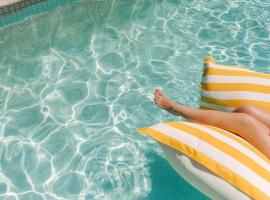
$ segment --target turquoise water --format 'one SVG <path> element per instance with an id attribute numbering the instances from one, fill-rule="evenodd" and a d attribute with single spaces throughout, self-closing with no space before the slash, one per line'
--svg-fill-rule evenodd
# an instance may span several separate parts
<path id="1" fill-rule="evenodd" d="M 247 65 L 258 71 L 269 72 L 270 50 L 269 32 L 270 24 L 270 5 L 267 1 L 251 0 L 243 2 L 237 1 L 146 0 L 128 1 L 123 0 L 105 1 L 98 0 L 94 1 L 81 0 L 75 3 L 60 7 L 52 12 L 4 29 L 0 29 L 0 160 L 0 199 L 30 199 L 37 200 L 42 199 L 133 200 L 137 199 L 156 200 L 208 199 L 185 182 L 169 165 L 157 143 L 151 139 L 134 133 L 137 128 L 151 125 L 163 121 L 184 119 L 169 114 L 157 108 L 152 101 L 152 90 L 158 87 L 174 100 L 191 107 L 198 107 L 200 100 L 200 84 L 202 72 L 202 59 L 204 55 L 211 54 L 220 62 L 236 65 Z"/>

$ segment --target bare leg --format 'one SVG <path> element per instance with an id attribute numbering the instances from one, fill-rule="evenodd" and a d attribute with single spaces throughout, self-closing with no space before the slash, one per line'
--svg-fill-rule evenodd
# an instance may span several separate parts
<path id="1" fill-rule="evenodd" d="M 238 135 L 243 138 L 263 153 L 270 159 L 270 130 L 265 124 L 253 117 L 245 113 L 228 112 L 224 112 L 211 110 L 204 110 L 189 108 L 178 104 L 174 102 L 169 99 L 159 90 L 155 90 L 154 96 L 154 100 L 157 105 L 173 114 L 178 115 L 182 115 L 188 120 L 192 122 L 196 122 L 209 125 L 215 126 L 234 133 Z"/>
<path id="2" fill-rule="evenodd" d="M 263 109 L 257 106 L 249 104 L 246 104 L 234 110 L 233 111 L 233 112 L 237 112 L 249 114 L 250 115 L 262 122 L 270 129 L 270 112 Z"/>

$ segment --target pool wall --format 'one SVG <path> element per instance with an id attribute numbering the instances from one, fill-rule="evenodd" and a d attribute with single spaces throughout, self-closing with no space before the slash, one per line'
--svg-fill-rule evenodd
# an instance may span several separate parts
<path id="1" fill-rule="evenodd" d="M 41 14 L 50 11 L 59 6 L 64 4 L 74 2 L 78 0 L 23 0 L 17 1 L 19 0 L 15 1 L 6 1 L 1 3 L 0 6 L 0 28 L 5 27 L 32 17 L 35 15 Z M 13 4 L 9 4 L 9 2 L 11 3 Z"/>

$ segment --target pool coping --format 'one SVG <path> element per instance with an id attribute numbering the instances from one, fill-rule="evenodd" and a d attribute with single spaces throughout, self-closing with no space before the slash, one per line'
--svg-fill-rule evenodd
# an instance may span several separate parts
<path id="1" fill-rule="evenodd" d="M 19 10 L 26 8 L 35 4 L 41 3 L 42 2 L 47 0 L 12 0 L 12 1 L 7 3 L 4 2 L 0 3 L 0 18 L 3 17 L 5 17 L 12 14 L 13 13 L 18 11 Z"/>

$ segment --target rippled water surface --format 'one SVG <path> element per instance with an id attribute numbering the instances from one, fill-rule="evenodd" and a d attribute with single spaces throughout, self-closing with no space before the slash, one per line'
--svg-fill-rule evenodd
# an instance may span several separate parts
<path id="1" fill-rule="evenodd" d="M 192 107 L 198 107 L 200 99 L 199 84 L 201 80 L 203 55 L 211 54 L 220 62 L 249 66 L 259 71 L 269 72 L 270 50 L 269 34 L 270 24 L 270 3 L 262 0 L 233 1 L 187 0 L 113 0 L 81 0 L 76 3 L 65 5 L 49 13 L 20 24 L 0 30 L 0 134 L 0 199 L 15 200 L 13 199 L 38 200 L 42 199 L 133 200 L 137 199 L 158 200 L 207 199 L 203 195 L 180 178 L 168 163 L 159 147 L 153 140 L 135 133 L 135 129 L 163 121 L 184 119 L 172 116 L 157 108 L 152 101 L 152 90 L 157 87 L 163 89 L 167 95 L 179 102 Z"/>

